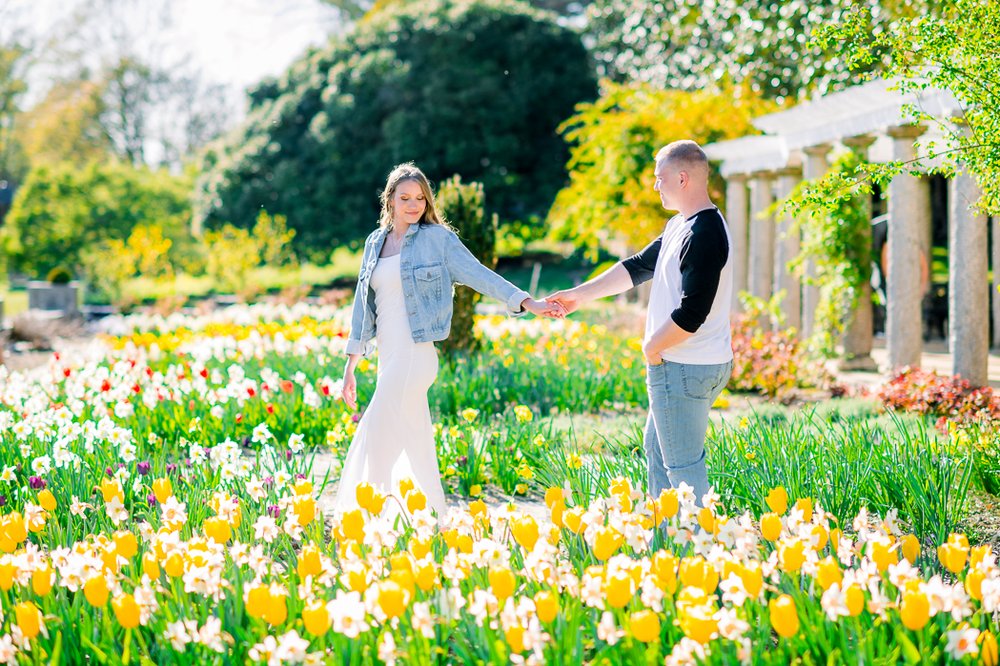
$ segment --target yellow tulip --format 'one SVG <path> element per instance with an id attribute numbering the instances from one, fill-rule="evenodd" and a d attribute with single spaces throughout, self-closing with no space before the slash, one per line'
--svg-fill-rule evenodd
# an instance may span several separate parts
<path id="1" fill-rule="evenodd" d="M 978 546 L 971 548 L 969 564 L 970 568 L 977 568 L 984 560 L 988 556 L 992 555 L 992 547 L 988 544 Z"/>
<path id="2" fill-rule="evenodd" d="M 415 580 L 418 587 L 425 592 L 430 591 L 437 583 L 437 571 L 433 562 L 426 562 L 418 567 L 414 574 Z"/>
<path id="3" fill-rule="evenodd" d="M 160 574 L 160 568 L 155 553 L 151 552 L 147 552 L 143 555 L 142 564 L 143 573 L 152 580 L 158 579 Z"/>
<path id="4" fill-rule="evenodd" d="M 873 541 L 871 545 L 870 555 L 877 568 L 880 573 L 885 573 L 888 569 L 888 567 L 898 562 L 898 553 L 888 541 Z"/>
<path id="5" fill-rule="evenodd" d="M 313 544 L 309 544 L 302 549 L 298 559 L 297 571 L 300 578 L 304 579 L 309 576 L 317 577 L 322 571 L 322 564 L 320 554 L 318 547 Z"/>
<path id="6" fill-rule="evenodd" d="M 395 582 L 391 580 L 383 580 L 378 587 L 378 605 L 388 618 L 400 617 L 405 611 L 408 601 L 405 590 Z"/>
<path id="7" fill-rule="evenodd" d="M 839 547 L 840 539 L 843 533 L 840 528 L 835 528 L 830 531 L 830 541 L 832 548 L 831 550 L 836 553 Z"/>
<path id="8" fill-rule="evenodd" d="M 425 509 L 427 504 L 427 499 L 425 494 L 418 490 L 412 490 L 406 497 L 406 502 L 407 510 L 411 513 Z"/>
<path id="9" fill-rule="evenodd" d="M 296 515 L 297 521 L 300 526 L 304 527 L 313 521 L 317 513 L 317 507 L 315 498 L 310 495 L 299 495 L 293 500 L 292 511 Z"/>
<path id="10" fill-rule="evenodd" d="M 164 503 L 173 495 L 172 485 L 170 479 L 165 477 L 161 477 L 152 482 L 152 489 L 157 502 Z"/>
<path id="11" fill-rule="evenodd" d="M 795 539 L 789 542 L 782 543 L 779 548 L 779 565 L 782 570 L 788 573 L 795 573 L 799 571 L 805 561 L 805 545 L 803 541 L 799 539 Z"/>
<path id="12" fill-rule="evenodd" d="M 636 590 L 636 585 L 632 577 L 624 574 L 618 574 L 608 578 L 605 582 L 604 589 L 607 603 L 613 608 L 623 608 L 630 602 L 634 595 Z"/>
<path id="13" fill-rule="evenodd" d="M 656 506 L 656 516 L 659 521 L 672 518 L 679 512 L 679 499 L 676 489 L 672 489 L 663 490 L 657 499 Z"/>
<path id="14" fill-rule="evenodd" d="M 105 503 L 109 503 L 117 498 L 120 502 L 124 504 L 124 494 L 120 482 L 114 478 L 104 478 L 101 482 L 100 489 Z"/>
<path id="15" fill-rule="evenodd" d="M 738 573 L 743 583 L 744 588 L 750 598 L 754 599 L 758 599 L 763 588 L 763 570 L 759 563 L 753 562 L 748 562 L 742 566 Z"/>
<path id="16" fill-rule="evenodd" d="M 293 485 L 293 493 L 297 496 L 303 496 L 311 494 L 313 490 L 313 486 L 310 480 L 304 479 L 300 479 Z"/>
<path id="17" fill-rule="evenodd" d="M 36 637 L 40 632 L 43 624 L 43 620 L 41 612 L 35 604 L 29 601 L 19 603 L 14 606 L 15 623 L 20 629 L 25 638 L 32 639 Z"/>
<path id="18" fill-rule="evenodd" d="M 843 579 L 842 571 L 837 561 L 832 556 L 828 556 L 820 561 L 817 572 L 816 579 L 821 588 L 825 591 L 831 587 L 835 583 L 841 583 Z"/>
<path id="19" fill-rule="evenodd" d="M 355 491 L 356 501 L 360 508 L 368 510 L 376 492 L 374 486 L 367 482 L 361 482 L 356 486 Z"/>
<path id="20" fill-rule="evenodd" d="M 971 598 L 982 601 L 982 592 L 981 588 L 983 582 L 986 578 L 986 574 L 980 569 L 970 569 L 965 578 L 964 587 Z"/>
<path id="21" fill-rule="evenodd" d="M 968 554 L 968 550 L 962 547 L 960 543 L 949 539 L 949 541 L 939 546 L 937 551 L 939 559 L 942 565 L 954 574 L 960 573 L 965 567 Z"/>
<path id="22" fill-rule="evenodd" d="M 769 610 L 771 623 L 777 633 L 784 638 L 788 638 L 795 635 L 798 631 L 800 625 L 794 601 L 789 595 L 785 594 L 769 602 Z"/>
<path id="23" fill-rule="evenodd" d="M 53 582 L 54 575 L 52 567 L 47 562 L 41 566 L 35 569 L 32 573 L 32 588 L 35 594 L 40 597 L 46 596 L 51 590 Z"/>
<path id="24" fill-rule="evenodd" d="M 229 541 L 232 537 L 232 529 L 227 521 L 218 517 L 213 517 L 205 520 L 203 524 L 203 528 L 207 537 L 219 544 L 222 545 Z"/>
<path id="25" fill-rule="evenodd" d="M 911 564 L 915 564 L 921 550 L 920 543 L 916 536 L 912 534 L 903 536 L 900 542 L 903 555 Z"/>
<path id="26" fill-rule="evenodd" d="M 164 569 L 168 576 L 172 578 L 178 578 L 184 574 L 184 561 L 179 552 L 172 552 L 166 559 L 164 563 Z"/>
<path id="27" fill-rule="evenodd" d="M 329 629 L 332 623 L 330 615 L 324 603 L 318 601 L 314 601 L 309 603 L 303 608 L 302 615 L 303 622 L 307 631 L 315 636 L 320 636 L 326 633 Z"/>
<path id="28" fill-rule="evenodd" d="M 694 587 L 702 590 L 709 595 L 715 592 L 719 582 L 719 575 L 714 566 L 700 556 L 684 557 L 679 564 L 679 578 L 684 587 Z"/>
<path id="29" fill-rule="evenodd" d="M 37 496 L 38 503 L 45 511 L 52 512 L 57 508 L 57 503 L 53 494 L 47 489 L 42 489 Z"/>
<path id="30" fill-rule="evenodd" d="M 389 580 L 396 583 L 408 594 L 408 598 L 415 596 L 416 588 L 416 582 L 412 571 L 408 569 L 398 569 L 390 572 L 389 576 Z"/>
<path id="31" fill-rule="evenodd" d="M 851 584 L 844 589 L 845 594 L 846 606 L 851 617 L 856 617 L 863 612 L 865 605 L 865 600 L 864 593 L 861 587 L 855 584 Z"/>
<path id="32" fill-rule="evenodd" d="M 410 542 L 410 551 L 416 560 L 422 559 L 430 553 L 432 543 L 430 539 L 412 539 Z"/>
<path id="33" fill-rule="evenodd" d="M 496 568 L 489 571 L 488 576 L 489 584 L 498 600 L 502 602 L 505 599 L 513 595 L 516 585 L 516 580 L 515 576 L 511 570 L 506 568 Z"/>
<path id="34" fill-rule="evenodd" d="M 340 533 L 344 539 L 357 542 L 363 541 L 364 537 L 364 518 L 360 510 L 355 509 L 346 512 L 342 515 L 342 519 L 340 527 Z"/>
<path id="35" fill-rule="evenodd" d="M 114 533 L 113 537 L 117 554 L 126 559 L 130 560 L 138 553 L 138 543 L 135 534 L 129 531 L 118 531 Z"/>
<path id="36" fill-rule="evenodd" d="M 766 503 L 772 512 L 780 515 L 784 514 L 787 509 L 788 503 L 788 497 L 787 492 L 782 485 L 772 489 L 765 498 Z"/>
<path id="37" fill-rule="evenodd" d="M 0 590 L 9 591 L 13 586 L 15 578 L 18 572 L 18 569 L 13 561 L 6 561 L 0 562 Z"/>
<path id="38" fill-rule="evenodd" d="M 927 623 L 930 616 L 930 608 L 929 601 L 924 593 L 917 591 L 905 591 L 899 609 L 901 619 L 905 627 L 913 631 L 920 631 Z"/>
<path id="39" fill-rule="evenodd" d="M 258 584 L 251 587 L 248 591 L 246 606 L 247 613 L 254 618 L 262 619 L 267 612 L 268 605 L 270 604 L 270 591 L 268 587 L 262 584 Z"/>
<path id="40" fill-rule="evenodd" d="M 665 550 L 658 550 L 653 558 L 652 565 L 652 570 L 659 582 L 659 587 L 671 594 L 675 593 L 677 586 L 677 570 L 679 561 L 674 555 Z"/>
<path id="41" fill-rule="evenodd" d="M 109 590 L 105 578 L 99 575 L 90 578 L 84 585 L 84 594 L 87 601 L 94 607 L 103 607 L 107 603 L 109 595 Z"/>
<path id="42" fill-rule="evenodd" d="M 550 623 L 556 618 L 559 612 L 559 604 L 558 597 L 550 591 L 540 591 L 534 597 L 534 601 L 536 608 L 536 613 L 540 621 L 544 623 Z"/>
<path id="43" fill-rule="evenodd" d="M 129 594 L 122 594 L 115 597 L 112 601 L 112 606 L 115 616 L 119 623 L 123 628 L 130 629 L 139 626 L 140 622 L 140 609 L 133 595 Z"/>
<path id="44" fill-rule="evenodd" d="M 399 491 L 401 496 L 405 498 L 406 496 L 415 486 L 413 479 L 409 478 L 401 479 L 398 485 Z"/>
<path id="45" fill-rule="evenodd" d="M 525 647 L 523 638 L 524 636 L 524 628 L 516 625 L 509 628 L 505 631 L 505 639 L 510 648 L 512 653 L 518 654 L 524 651 Z"/>
<path id="46" fill-rule="evenodd" d="M 657 614 L 649 610 L 641 610 L 631 614 L 629 626 L 632 635 L 636 640 L 647 643 L 659 640 L 660 634 L 660 622 Z"/>
<path id="47" fill-rule="evenodd" d="M 263 618 L 271 627 L 283 624 L 287 618 L 287 604 L 285 595 L 280 593 L 276 594 L 272 592 L 268 594 L 268 602 L 264 613 Z"/>
<path id="48" fill-rule="evenodd" d="M 811 498 L 801 498 L 795 501 L 794 507 L 802 512 L 803 516 L 803 521 L 808 523 L 812 521 L 813 513 L 813 503 Z"/>
<path id="49" fill-rule="evenodd" d="M 576 534 L 580 534 L 584 530 L 585 526 L 582 520 L 584 512 L 581 507 L 572 507 L 574 508 L 567 509 L 563 515 L 563 523 L 570 531 Z"/>
<path id="50" fill-rule="evenodd" d="M 980 648 L 979 653 L 980 662 L 985 666 L 998 666 L 1000 663 L 1000 650 L 997 639 L 993 633 L 988 630 L 984 630 L 980 634 L 977 640 Z"/>
<path id="51" fill-rule="evenodd" d="M 699 524 L 706 533 L 714 533 L 716 521 L 713 512 L 707 507 L 703 507 L 698 511 L 697 518 Z"/>
<path id="52" fill-rule="evenodd" d="M 762 515 L 760 521 L 760 527 L 762 536 L 765 540 L 773 542 L 779 538 L 782 530 L 781 519 L 776 513 L 769 512 Z"/>
<path id="53" fill-rule="evenodd" d="M 510 522 L 510 526 L 511 532 L 516 542 L 527 551 L 532 551 L 539 537 L 539 531 L 538 524 L 532 516 L 529 515 L 515 516 Z"/>
<path id="54" fill-rule="evenodd" d="M 615 554 L 624 542 L 624 538 L 622 534 L 610 526 L 599 527 L 596 533 L 593 549 L 593 554 L 598 560 L 605 561 Z"/>

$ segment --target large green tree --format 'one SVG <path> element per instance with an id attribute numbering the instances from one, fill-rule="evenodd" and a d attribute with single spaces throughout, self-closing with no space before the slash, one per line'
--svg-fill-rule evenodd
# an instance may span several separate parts
<path id="1" fill-rule="evenodd" d="M 7 255 L 10 269 L 43 278 L 49 270 L 57 266 L 65 266 L 79 272 L 81 264 L 81 254 L 86 248 L 106 239 L 126 240 L 137 225 L 159 226 L 173 242 L 185 242 L 190 220 L 190 178 L 113 162 L 102 164 L 94 163 L 84 168 L 68 163 L 33 168 L 19 189 L 0 233 L 0 246 Z"/>
<path id="2" fill-rule="evenodd" d="M 922 14 L 951 3 L 947 0 L 765 0 L 594 0 L 588 10 L 587 32 L 594 45 L 594 51 L 602 74 L 616 81 L 645 81 L 661 87 L 686 90 L 701 90 L 723 79 L 749 84 L 766 97 L 796 97 L 814 91 L 822 92 L 846 85 L 857 75 L 846 68 L 835 45 L 810 41 L 817 26 L 843 21 L 848 15 L 863 22 L 853 26 L 863 34 L 882 34 L 896 17 Z M 851 13 L 851 9 L 863 5 L 867 12 Z"/>
<path id="3" fill-rule="evenodd" d="M 428 0 L 369 15 L 350 35 L 302 58 L 280 79 L 265 82 L 250 93 L 251 108 L 245 125 L 207 153 L 196 214 L 209 226 L 230 222 L 243 226 L 251 224 L 260 208 L 286 215 L 300 248 L 322 255 L 334 244 L 357 239 L 373 227 L 377 214 L 377 196 L 389 171 L 397 163 L 413 160 L 436 182 L 455 174 L 484 184 L 490 209 L 508 221 L 543 216 L 563 181 L 567 152 L 555 128 L 572 113 L 575 103 L 594 97 L 596 85 L 589 57 L 576 33 L 558 25 L 551 16 L 511 0 Z"/>
<path id="4" fill-rule="evenodd" d="M 866 71 L 875 63 L 907 93 L 929 88 L 948 89 L 959 102 L 960 113 L 951 121 L 931 116 L 918 106 L 905 109 L 906 119 L 940 127 L 946 137 L 911 162 L 861 163 L 853 172 L 837 171 L 804 189 L 801 196 L 789 203 L 793 211 L 803 207 L 817 207 L 831 211 L 859 193 L 870 194 L 874 181 L 886 185 L 896 175 L 903 172 L 922 174 L 929 170 L 949 171 L 956 168 L 973 174 L 982 189 L 983 196 L 979 204 L 984 211 L 994 215 L 1000 214 L 1000 51 L 1000 4 L 995 0 L 952 0 L 947 7 L 936 13 L 900 19 L 889 30 L 874 36 L 857 27 L 867 19 L 867 8 L 859 6 L 841 21 L 829 23 L 819 34 L 821 45 L 836 48 L 845 53 L 848 65 L 855 70 Z"/>

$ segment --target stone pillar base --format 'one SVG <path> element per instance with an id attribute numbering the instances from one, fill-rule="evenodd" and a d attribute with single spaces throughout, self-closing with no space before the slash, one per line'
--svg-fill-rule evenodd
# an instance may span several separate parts
<path id="1" fill-rule="evenodd" d="M 848 358 L 847 357 L 839 359 L 837 368 L 842 371 L 855 371 L 878 372 L 878 365 L 870 355 L 861 355 Z"/>

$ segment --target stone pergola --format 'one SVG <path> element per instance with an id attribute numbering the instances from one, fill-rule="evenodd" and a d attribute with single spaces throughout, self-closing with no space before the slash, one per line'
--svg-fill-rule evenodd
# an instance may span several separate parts
<path id="1" fill-rule="evenodd" d="M 907 105 L 915 106 L 949 126 L 962 109 L 947 91 L 929 90 L 903 95 L 886 80 L 876 80 L 756 119 L 753 124 L 765 134 L 716 143 L 705 147 L 710 159 L 721 162 L 721 172 L 726 181 L 726 214 L 734 244 L 734 310 L 739 307 L 735 294 L 742 290 L 766 299 L 783 288 L 787 293 L 783 303 L 788 326 L 795 326 L 803 336 L 811 335 L 819 291 L 790 274 L 785 265 L 799 250 L 799 236 L 789 232 L 789 219 L 769 211 L 775 201 L 785 198 L 801 179 L 815 179 L 827 173 L 830 154 L 851 149 L 870 161 L 911 160 L 918 156 L 917 138 L 933 139 L 942 129 L 914 123 L 906 113 Z M 978 186 L 969 175 L 960 173 L 951 180 L 948 191 L 949 279 L 949 347 L 954 360 L 953 372 L 980 386 L 987 383 L 989 317 L 992 310 L 996 345 L 1000 345 L 1000 270 L 994 270 L 992 307 L 988 279 L 988 252 L 993 251 L 993 265 L 1000 268 L 1000 233 L 994 234 L 992 251 L 988 246 L 988 221 L 970 207 L 980 198 Z M 894 178 L 888 187 L 887 304 L 886 333 L 890 370 L 920 365 L 923 350 L 921 292 L 921 254 L 930 271 L 931 213 L 928 179 L 905 174 Z M 875 368 L 870 355 L 873 339 L 871 293 L 868 286 L 843 338 L 844 368 Z"/>

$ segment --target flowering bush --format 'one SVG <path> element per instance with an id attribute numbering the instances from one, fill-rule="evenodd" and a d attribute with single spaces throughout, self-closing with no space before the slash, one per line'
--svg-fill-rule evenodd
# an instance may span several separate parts
<path id="1" fill-rule="evenodd" d="M 829 383 L 831 378 L 821 365 L 808 359 L 804 347 L 792 329 L 772 330 L 762 324 L 760 318 L 745 314 L 733 317 L 732 340 L 734 356 L 734 370 L 728 386 L 729 390 L 759 392 L 771 397 L 777 397 L 799 388 L 825 385 Z"/>
<path id="2" fill-rule="evenodd" d="M 916 368 L 905 368 L 879 389 L 878 397 L 887 409 L 908 411 L 938 418 L 941 427 L 948 421 L 962 423 L 1000 421 L 1000 395 L 996 395 L 990 387 L 974 388 L 960 376 L 944 377 L 933 372 Z"/>

